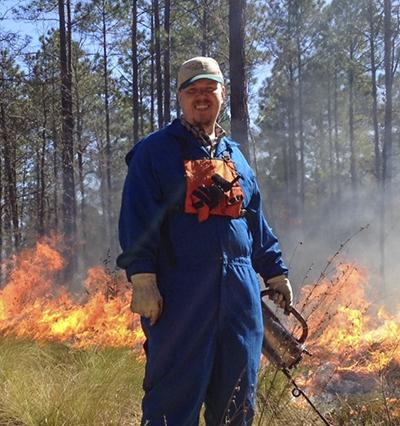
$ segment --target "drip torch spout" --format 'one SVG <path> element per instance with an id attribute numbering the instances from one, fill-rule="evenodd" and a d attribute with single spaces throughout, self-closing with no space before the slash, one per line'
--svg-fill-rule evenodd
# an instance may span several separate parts
<path id="1" fill-rule="evenodd" d="M 304 397 L 307 402 L 308 403 L 323 422 L 323 423 L 328 426 L 332 426 L 331 425 L 323 415 L 317 408 L 310 399 L 307 395 L 297 384 L 291 375 L 288 369 L 282 369 L 282 371 L 290 381 L 293 386 L 292 395 L 296 398 L 302 396 Z"/>

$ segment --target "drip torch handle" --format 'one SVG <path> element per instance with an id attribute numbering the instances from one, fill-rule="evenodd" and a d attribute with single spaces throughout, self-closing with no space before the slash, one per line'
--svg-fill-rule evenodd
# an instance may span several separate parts
<path id="1" fill-rule="evenodd" d="M 297 309 L 292 306 L 288 307 L 285 307 L 285 313 L 290 314 L 292 314 L 297 320 L 300 324 L 302 328 L 302 333 L 300 337 L 295 339 L 301 344 L 304 343 L 308 336 L 308 326 L 306 321 Z M 266 289 L 262 290 L 260 294 L 262 299 L 264 296 L 268 296 L 271 300 L 276 292 L 275 290 L 268 288 L 270 289 Z"/>

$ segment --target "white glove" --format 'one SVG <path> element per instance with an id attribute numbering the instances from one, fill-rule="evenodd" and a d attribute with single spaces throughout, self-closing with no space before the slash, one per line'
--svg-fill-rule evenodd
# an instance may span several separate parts
<path id="1" fill-rule="evenodd" d="M 160 316 L 163 308 L 163 301 L 156 282 L 156 274 L 152 273 L 139 273 L 131 276 L 130 280 L 132 284 L 133 292 L 130 308 L 132 312 L 140 314 L 142 316 L 150 319 L 150 325 L 154 325 Z"/>
<path id="2" fill-rule="evenodd" d="M 293 294 L 291 285 L 289 279 L 284 275 L 279 275 L 271 278 L 267 281 L 268 287 L 276 291 L 275 295 L 273 297 L 273 302 L 280 307 L 286 311 L 292 306 L 293 300 Z"/>

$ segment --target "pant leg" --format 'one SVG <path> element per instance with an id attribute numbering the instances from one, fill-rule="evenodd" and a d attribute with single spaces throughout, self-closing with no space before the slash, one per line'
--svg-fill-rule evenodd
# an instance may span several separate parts
<path id="1" fill-rule="evenodd" d="M 144 388 L 145 394 L 142 403 L 142 425 L 157 426 L 198 426 L 200 410 L 204 399 L 211 370 L 209 366 L 212 364 L 211 356 L 213 351 L 211 347 L 209 353 L 199 352 L 197 357 L 192 357 L 190 363 L 179 362 L 153 385 L 147 384 L 148 376 L 145 380 Z"/>
<path id="2" fill-rule="evenodd" d="M 259 364 L 263 334 L 263 329 L 258 281 L 254 270 L 247 265 L 234 264 L 226 266 L 221 295 L 221 324 L 218 336 L 215 360 L 206 397 L 206 410 L 205 417 L 207 426 L 218 426 L 222 424 L 227 424 L 236 426 L 251 425 L 254 414 L 255 397 Z"/>
<path id="3" fill-rule="evenodd" d="M 152 327 L 146 319 L 141 320 L 147 339 L 147 360 L 144 384 L 145 394 L 142 403 L 143 416 L 141 425 L 158 426 L 197 426 L 201 407 L 203 403 L 214 363 L 216 341 L 219 295 L 219 282 L 222 268 L 204 270 L 204 265 L 188 265 L 186 270 L 172 270 L 160 280 L 159 287 L 164 300 L 164 310 L 156 325 Z"/>

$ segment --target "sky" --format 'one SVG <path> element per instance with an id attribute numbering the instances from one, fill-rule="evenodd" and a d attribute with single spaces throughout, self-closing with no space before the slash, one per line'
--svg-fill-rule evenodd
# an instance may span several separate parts
<path id="1" fill-rule="evenodd" d="M 31 39 L 30 48 L 34 51 L 39 48 L 39 44 L 38 40 L 41 35 L 45 34 L 52 27 L 57 25 L 57 19 L 40 20 L 34 21 L 21 18 L 16 19 L 13 13 L 13 8 L 15 9 L 28 3 L 26 0 L 0 0 L 0 30 L 3 30 L 15 32 L 22 36 L 29 36 Z"/>

